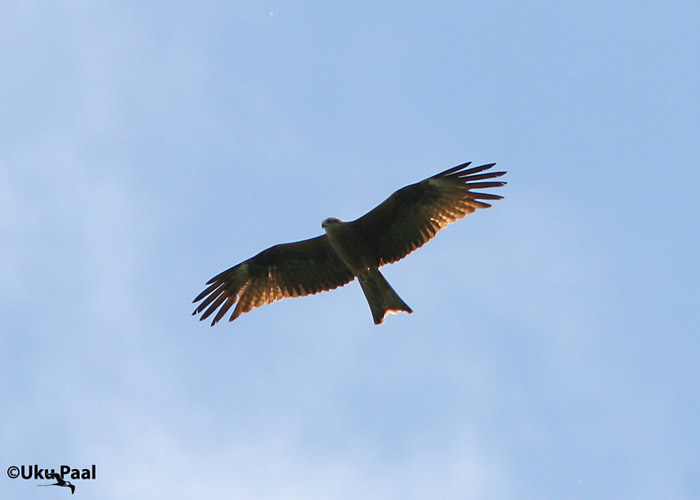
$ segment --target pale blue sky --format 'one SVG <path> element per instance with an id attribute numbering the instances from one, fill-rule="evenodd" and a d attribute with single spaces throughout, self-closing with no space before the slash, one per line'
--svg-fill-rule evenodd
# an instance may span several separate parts
<path id="1" fill-rule="evenodd" d="M 98 467 L 98 479 L 77 483 L 76 498 L 399 499 L 695 499 L 700 498 L 699 260 L 700 192 L 700 6 L 695 2 L 397 2 L 338 4 L 327 2 L 23 2 L 0 2 L 0 232 L 2 465 Z M 391 316 L 377 328 L 357 283 L 315 297 L 282 301 L 213 328 L 191 317 L 191 301 L 209 277 L 273 244 L 319 235 L 324 217 L 359 217 L 398 188 L 465 161 L 494 162 L 508 172 L 503 201 L 444 230 L 433 242 L 383 272 L 415 314 Z M 44 499 L 67 492 L 34 487 L 37 481 L 10 480 L 5 473 L 0 483 L 3 498 Z"/>

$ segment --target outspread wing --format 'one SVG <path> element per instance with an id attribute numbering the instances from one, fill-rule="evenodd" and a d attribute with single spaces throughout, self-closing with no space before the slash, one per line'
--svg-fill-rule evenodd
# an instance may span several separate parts
<path id="1" fill-rule="evenodd" d="M 218 310 L 212 321 L 212 326 L 218 322 L 234 304 L 237 304 L 229 320 L 232 321 L 242 314 L 262 305 L 289 297 L 303 296 L 333 289 L 348 283 L 354 279 L 354 275 L 333 251 L 325 234 L 314 238 L 297 242 L 276 245 L 210 279 L 207 283 L 208 287 L 194 299 L 194 303 L 202 301 L 196 308 L 193 315 L 204 312 L 199 320 L 204 320 Z"/>
<path id="2" fill-rule="evenodd" d="M 489 180 L 503 175 L 507 172 L 483 172 L 492 168 L 495 164 L 484 165 L 467 169 L 470 163 L 465 163 L 442 172 L 422 181 L 405 187 L 397 191 L 374 209 L 360 218 L 352 222 L 357 234 L 367 245 L 379 266 L 399 260 L 431 239 L 440 229 L 478 209 L 492 206 L 482 200 L 499 200 L 502 196 L 472 191 L 476 189 L 485 189 L 503 186 L 505 182 Z"/>

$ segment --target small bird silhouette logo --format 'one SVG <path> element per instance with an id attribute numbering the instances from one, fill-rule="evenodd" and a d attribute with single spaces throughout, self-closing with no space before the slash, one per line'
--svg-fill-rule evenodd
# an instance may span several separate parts
<path id="1" fill-rule="evenodd" d="M 69 487 L 71 490 L 71 494 L 74 494 L 75 489 L 75 485 L 68 481 L 66 481 L 59 475 L 55 473 L 51 477 L 57 481 L 58 482 L 44 485 L 37 485 L 40 486 L 56 486 Z"/>

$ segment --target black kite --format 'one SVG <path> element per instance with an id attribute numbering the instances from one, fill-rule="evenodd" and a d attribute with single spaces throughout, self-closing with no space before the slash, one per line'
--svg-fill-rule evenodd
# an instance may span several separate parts
<path id="1" fill-rule="evenodd" d="M 326 234 L 302 241 L 276 245 L 217 275 L 207 282 L 208 287 L 194 299 L 194 303 L 202 301 L 192 314 L 203 313 L 200 319 L 204 320 L 218 310 L 212 321 L 212 327 L 236 304 L 229 321 L 254 308 L 289 297 L 303 296 L 337 288 L 350 282 L 357 277 L 370 307 L 375 324 L 381 324 L 386 314 L 401 311 L 412 313 L 411 308 L 399 297 L 379 271 L 379 267 L 399 260 L 431 239 L 440 229 L 474 211 L 492 206 L 480 200 L 498 200 L 501 196 L 471 191 L 475 189 L 502 187 L 506 182 L 489 180 L 502 176 L 505 172 L 485 172 L 496 164 L 489 164 L 467 169 L 470 163 L 465 163 L 398 190 L 377 207 L 358 219 L 348 223 L 336 218 L 327 218 L 321 223 Z"/>

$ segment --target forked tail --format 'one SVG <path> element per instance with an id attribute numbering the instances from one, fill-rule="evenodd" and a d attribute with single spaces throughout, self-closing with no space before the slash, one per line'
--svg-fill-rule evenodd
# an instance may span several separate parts
<path id="1" fill-rule="evenodd" d="M 387 313 L 394 313 L 401 311 L 412 313 L 412 309 L 402 300 L 379 271 L 375 269 L 370 271 L 368 275 L 363 277 L 359 276 L 359 281 L 366 298 L 369 304 L 375 324 L 381 324 Z"/>

